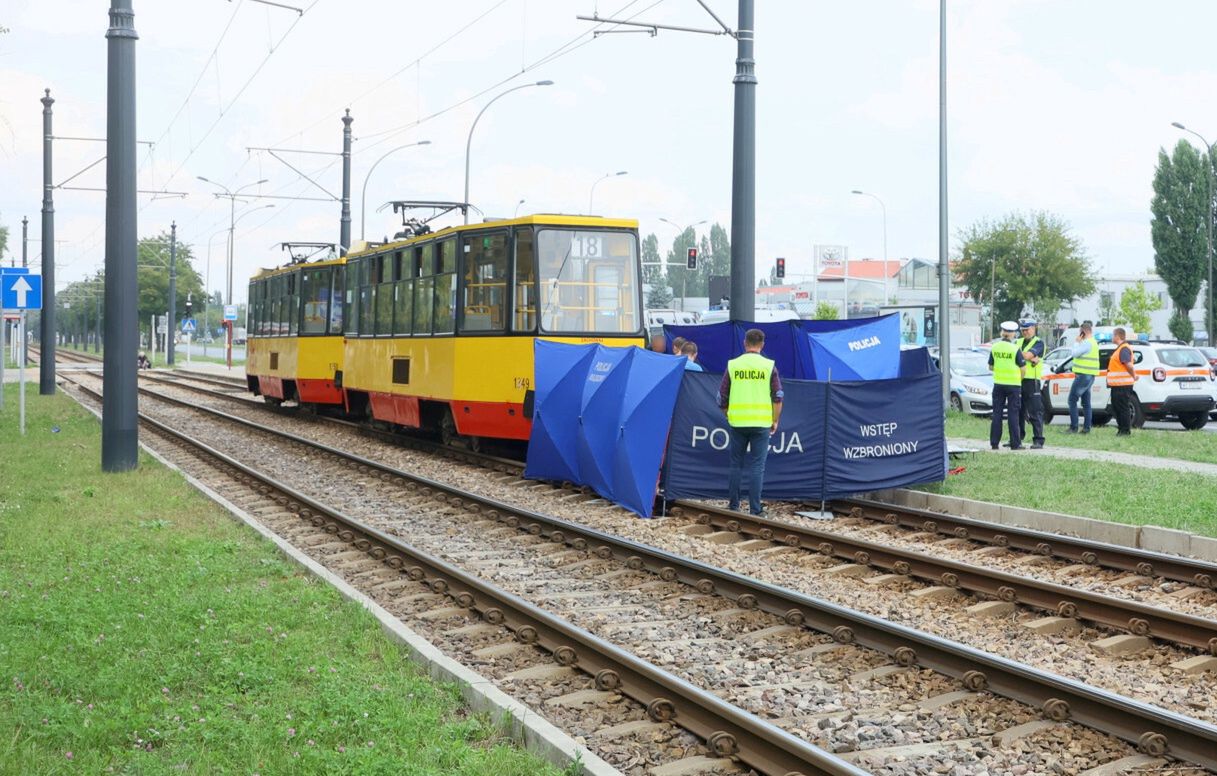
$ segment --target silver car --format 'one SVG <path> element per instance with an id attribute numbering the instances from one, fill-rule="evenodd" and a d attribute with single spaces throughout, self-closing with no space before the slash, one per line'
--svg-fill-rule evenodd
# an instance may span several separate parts
<path id="1" fill-rule="evenodd" d="M 950 401 L 952 409 L 976 415 L 986 415 L 992 413 L 992 398 L 993 376 L 988 364 L 988 352 L 983 350 L 960 349 L 951 352 L 950 367 L 951 372 L 950 389 Z"/>

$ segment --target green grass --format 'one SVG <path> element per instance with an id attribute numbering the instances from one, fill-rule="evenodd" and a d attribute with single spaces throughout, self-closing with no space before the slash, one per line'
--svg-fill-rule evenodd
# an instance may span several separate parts
<path id="1" fill-rule="evenodd" d="M 1178 430 L 1152 429 L 1135 429 L 1129 437 L 1115 437 L 1115 422 L 1102 427 L 1096 426 L 1089 435 L 1067 433 L 1068 419 L 1058 416 L 1053 423 L 1045 425 L 1045 445 L 1061 447 L 1133 454 L 1161 458 L 1168 458 L 1207 463 L 1217 463 L 1217 435 L 1206 431 L 1186 432 L 1180 426 Z M 989 436 L 990 419 L 952 411 L 947 413 L 946 432 L 948 438 L 962 438 L 988 441 Z"/>
<path id="2" fill-rule="evenodd" d="M 964 473 L 948 476 L 944 483 L 920 486 L 923 491 L 1131 524 L 1149 524 L 1217 537 L 1217 478 L 1168 470 L 1138 469 L 1116 464 L 1047 457 L 1028 452 L 1003 455 L 982 452 L 954 460 L 951 465 L 965 467 Z"/>
<path id="3" fill-rule="evenodd" d="M 559 772 L 502 740 L 488 719 L 464 710 L 455 687 L 432 684 L 383 633 L 370 615 L 282 558 L 272 545 L 228 517 L 171 472 L 143 454 L 136 472 L 100 474 L 99 423 L 67 398 L 28 396 L 28 435 L 19 439 L 13 412 L 0 413 L 0 751 L 0 774 L 104 773 L 175 774 L 555 774 Z"/>

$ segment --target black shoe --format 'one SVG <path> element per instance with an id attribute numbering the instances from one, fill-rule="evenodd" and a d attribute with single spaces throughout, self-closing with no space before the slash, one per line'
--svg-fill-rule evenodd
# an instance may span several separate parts
<path id="1" fill-rule="evenodd" d="M 996 451 L 1000 450 L 999 446 L 991 446 L 991 450 Z"/>
<path id="2" fill-rule="evenodd" d="M 1071 434 L 1076 434 L 1080 431 L 1076 428 L 1068 428 L 1066 431 Z"/>
<path id="3" fill-rule="evenodd" d="M 1001 444 L 1002 447 L 1010 448 L 1011 446 L 1012 445 L 1008 442 Z"/>
<path id="4" fill-rule="evenodd" d="M 1091 429 L 1087 428 L 1082 430 L 1078 433 L 1084 434 L 1088 434 L 1091 433 Z"/>
<path id="5" fill-rule="evenodd" d="M 1131 432 L 1129 431 L 1117 431 L 1116 437 L 1117 436 L 1131 436 Z"/>
<path id="6" fill-rule="evenodd" d="M 1014 447 L 1010 447 L 1011 452 L 1012 451 L 1020 451 L 1025 449 L 1022 445 Z"/>
<path id="7" fill-rule="evenodd" d="M 1031 445 L 1031 449 L 1036 450 L 1043 449 L 1044 445 L 1042 442 L 1036 442 Z"/>

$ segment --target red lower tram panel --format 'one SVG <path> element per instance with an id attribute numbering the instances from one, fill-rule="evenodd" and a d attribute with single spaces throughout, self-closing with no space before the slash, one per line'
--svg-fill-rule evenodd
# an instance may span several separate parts
<path id="1" fill-rule="evenodd" d="M 523 404 L 488 402 L 464 402 L 450 401 L 449 405 L 459 434 L 487 438 L 528 440 L 532 423 L 524 415 Z M 369 397 L 373 417 L 378 420 L 394 423 L 409 428 L 417 428 L 421 426 L 420 398 L 372 391 Z"/>
<path id="2" fill-rule="evenodd" d="M 301 402 L 307 403 L 340 405 L 344 403 L 344 397 L 341 389 L 337 387 L 332 379 L 298 379 L 297 384 L 297 391 Z"/>

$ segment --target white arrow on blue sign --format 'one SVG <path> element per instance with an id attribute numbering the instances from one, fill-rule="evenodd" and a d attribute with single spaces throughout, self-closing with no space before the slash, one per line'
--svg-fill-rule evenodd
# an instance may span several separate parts
<path id="1" fill-rule="evenodd" d="M 36 310 L 42 308 L 42 276 L 25 272 L 5 270 L 0 274 L 0 308 L 14 310 Z"/>

